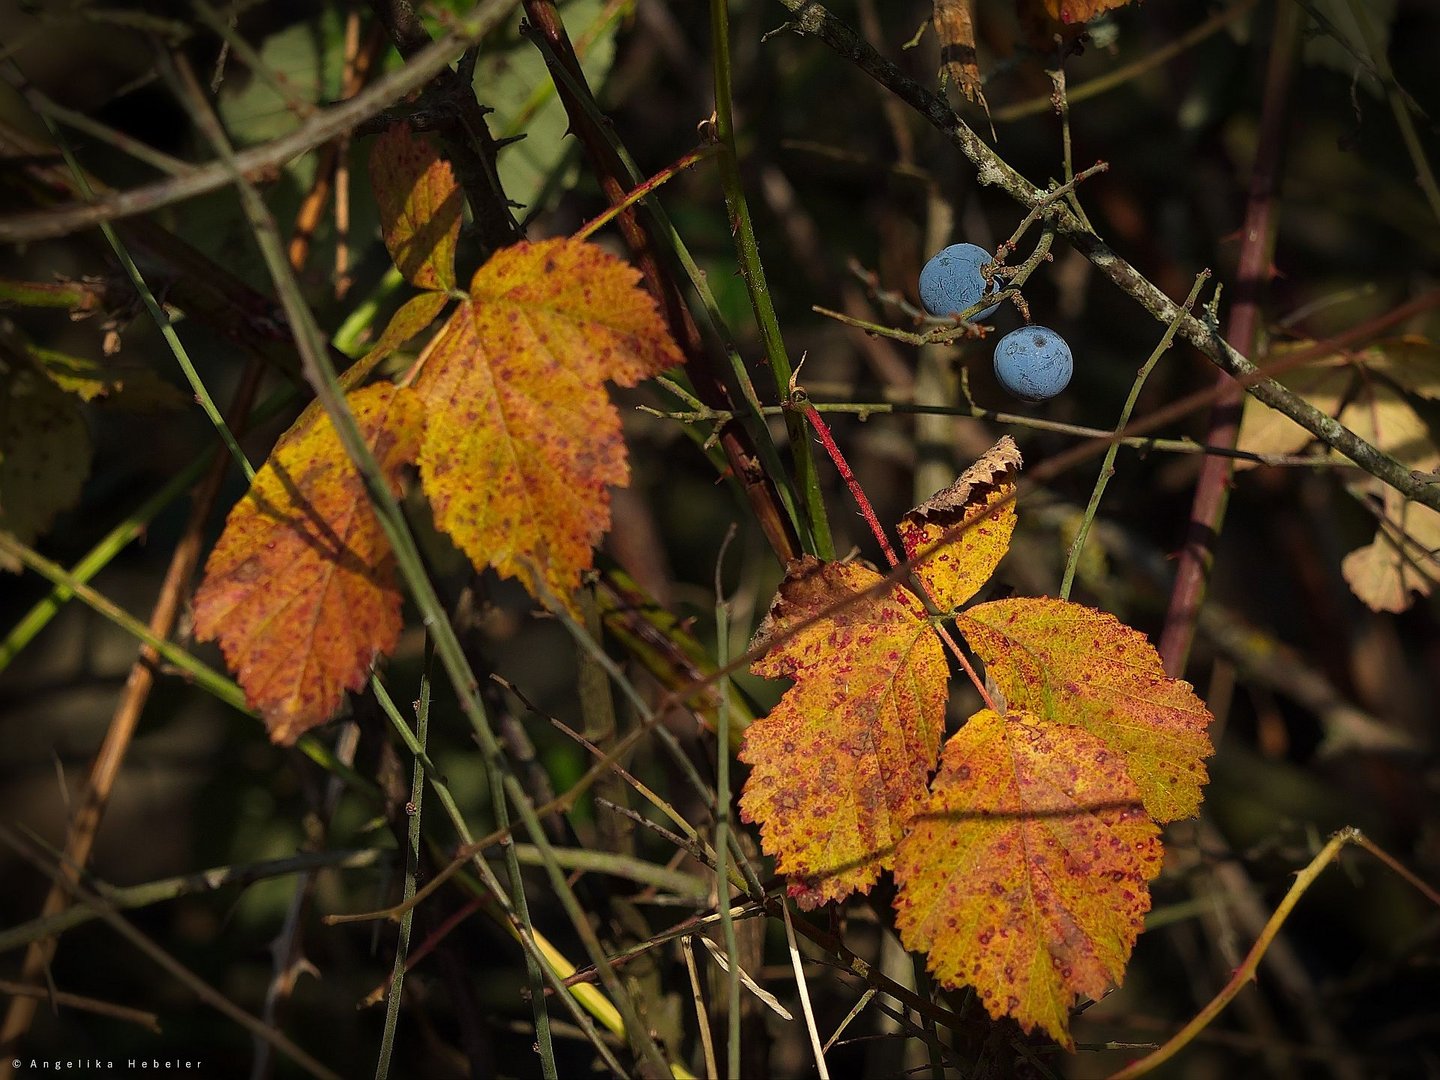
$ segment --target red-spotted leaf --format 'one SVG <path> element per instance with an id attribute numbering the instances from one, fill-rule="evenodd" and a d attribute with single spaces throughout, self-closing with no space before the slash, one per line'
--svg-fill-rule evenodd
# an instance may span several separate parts
<path id="1" fill-rule="evenodd" d="M 823 563 L 808 556 L 793 562 L 752 647 L 769 649 L 751 668 L 758 675 L 793 678 L 795 683 L 769 715 L 747 727 L 739 758 L 753 767 L 740 801 L 743 820 L 760 822 L 764 849 L 776 857 L 778 870 L 791 876 L 790 892 L 805 909 L 869 889 L 892 860 L 907 821 L 925 801 L 927 780 L 942 737 L 948 666 L 918 597 L 896 584 L 885 588 L 880 574 L 858 563 Z M 821 614 L 842 602 L 842 610 Z"/>
<path id="2" fill-rule="evenodd" d="M 218 639 L 225 658 L 276 742 L 288 744 L 337 713 L 345 692 L 361 688 L 375 658 L 393 649 L 401 628 L 401 595 L 395 581 L 394 556 L 371 507 L 361 479 L 324 412 L 307 412 L 277 444 L 243 500 L 232 510 L 194 601 L 195 631 L 200 640 Z M 417 457 L 425 417 L 414 392 L 383 382 L 355 391 L 348 399 L 358 425 L 391 486 L 397 488 L 402 467 Z"/>
<path id="3" fill-rule="evenodd" d="M 428 290 L 449 290 L 456 286 L 454 259 L 462 208 L 462 195 L 449 166 L 426 140 L 412 136 L 407 126 L 397 122 L 377 138 L 370 157 L 370 178 L 380 213 L 383 237 L 397 268 L 412 285 Z"/>
<path id="4" fill-rule="evenodd" d="M 594 245 L 570 239 L 554 239 L 501 249 L 474 276 L 469 300 L 458 307 L 435 341 L 414 385 L 426 403 L 427 431 L 420 459 L 422 480 L 438 524 L 478 567 L 492 566 L 503 575 L 518 577 L 535 596 L 568 604 L 584 570 L 592 566 L 593 546 L 610 526 L 608 486 L 627 484 L 629 475 L 619 416 L 606 395 L 606 379 L 628 387 L 683 360 L 649 295 L 638 288 L 639 272 Z"/>
<path id="5" fill-rule="evenodd" d="M 1140 792 L 1147 811 L 1160 823 L 1193 815 L 1198 809 L 1207 775 L 1204 759 L 1214 751 L 1205 732 L 1213 718 L 1187 682 L 1166 676 L 1155 649 L 1143 635 L 1108 614 L 1084 606 L 1050 598 L 1012 598 L 971 607 L 957 618 L 957 625 L 1012 709 L 1024 710 L 1047 722 L 1079 726 L 1101 739 L 1123 759 Z"/>
<path id="6" fill-rule="evenodd" d="M 913 559 L 951 537 L 935 556 L 921 564 L 914 572 L 939 610 L 951 611 L 970 599 L 990 577 L 1008 549 L 1015 525 L 1015 475 L 1023 461 L 1014 440 L 1007 434 L 948 487 L 905 514 L 898 529 L 907 557 Z"/>
<path id="7" fill-rule="evenodd" d="M 983 709 L 946 743 L 928 803 L 912 822 L 896 856 L 896 924 L 906 948 L 928 952 L 928 969 L 946 986 L 973 985 L 992 1017 L 1012 1016 L 1027 1033 L 1038 1026 L 1072 1050 L 1067 1013 L 1079 993 L 1097 998 L 1120 979 L 1150 903 L 1147 882 L 1158 872 L 1163 857 L 1157 828 L 1141 807 L 1139 793 L 1120 755 L 1080 727 L 1047 723 L 1023 712 L 1003 717 Z"/>

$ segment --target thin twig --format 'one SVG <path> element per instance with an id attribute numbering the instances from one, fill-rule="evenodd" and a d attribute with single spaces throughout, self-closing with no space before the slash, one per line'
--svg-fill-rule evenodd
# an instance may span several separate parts
<path id="1" fill-rule="evenodd" d="M 1349 844 L 1361 846 L 1398 873 L 1439 907 L 1440 894 L 1409 871 L 1352 826 L 1336 833 L 1304 869 L 1297 873 L 1295 881 L 1264 927 L 1251 949 L 1224 988 L 1178 1032 L 1157 1050 L 1115 1073 L 1110 1080 L 1129 1080 L 1150 1073 L 1184 1048 L 1226 1008 L 1248 984 L 1256 980 L 1259 963 L 1300 899 L 1325 869 L 1338 859 L 1342 849 Z"/>
<path id="2" fill-rule="evenodd" d="M 1108 448 L 1089 502 L 1083 514 L 1074 539 L 1070 547 L 1059 593 L 1061 600 L 1069 598 L 1075 575 L 1087 538 L 1109 480 L 1114 475 L 1114 465 L 1120 444 L 1117 440 Z M 1179 323 L 1179 315 L 1168 327 L 1160 342 L 1140 368 L 1117 422 L 1116 432 L 1125 430 L 1145 383 L 1159 359 L 1170 347 Z M 1199 274 L 1181 310 L 1186 313 L 1193 307 L 1204 284 L 1211 275 L 1207 268 Z"/>
<path id="3" fill-rule="evenodd" d="M 788 27 L 799 33 L 817 37 L 914 108 L 927 121 L 939 130 L 972 163 L 982 184 L 993 185 L 1027 208 L 1047 195 L 1013 169 L 944 102 L 874 51 L 858 34 L 814 0 L 778 0 L 794 15 Z M 1408 498 L 1440 511 L 1440 486 L 1413 475 L 1411 469 L 1357 435 L 1257 369 L 1255 364 L 1201 321 L 1191 316 L 1182 319 L 1180 335 L 1263 403 L 1280 412 Z M 1069 207 L 1060 206 L 1054 219 L 1058 231 L 1107 278 L 1138 302 L 1153 317 L 1164 325 L 1174 317 L 1176 305 L 1154 284 L 1080 223 Z"/>

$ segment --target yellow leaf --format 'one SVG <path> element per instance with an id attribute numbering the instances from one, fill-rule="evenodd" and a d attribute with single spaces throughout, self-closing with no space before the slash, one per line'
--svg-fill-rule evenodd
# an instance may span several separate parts
<path id="1" fill-rule="evenodd" d="M 519 578 L 537 598 L 548 594 L 567 605 L 610 521 L 608 486 L 628 483 L 628 468 L 619 417 L 605 392 L 605 379 L 629 386 L 683 360 L 649 296 L 638 288 L 639 273 L 596 246 L 565 238 L 499 250 L 475 276 L 469 301 L 460 305 L 437 337 L 414 385 L 426 403 L 427 431 L 420 458 L 422 480 L 437 521 L 478 568 L 490 565 L 503 575 Z"/>
<path id="2" fill-rule="evenodd" d="M 1139 793 L 1121 758 L 1104 741 L 1078 727 L 1045 723 L 1022 711 L 1004 717 L 983 709 L 946 743 L 929 801 L 912 820 L 896 859 L 896 926 L 907 949 L 929 952 L 928 969 L 947 987 L 973 986 L 992 1017 L 1012 1016 L 1027 1033 L 1038 1025 L 1068 1049 L 1074 1049 L 1068 1029 L 1069 1009 L 1079 993 L 1097 998 L 1120 979 L 1150 903 L 1148 882 L 1162 866 L 1159 830 L 1141 808 Z"/>
<path id="3" fill-rule="evenodd" d="M 1023 462 L 1014 440 L 1007 434 L 948 487 L 905 514 L 899 524 L 899 533 L 908 558 L 913 559 L 935 547 L 941 539 L 960 530 L 959 536 L 916 569 L 916 576 L 940 611 L 951 611 L 970 599 L 991 576 L 1008 549 L 1015 525 L 1015 474 Z"/>
<path id="4" fill-rule="evenodd" d="M 987 677 L 998 685 L 1011 710 L 1022 709 L 1053 723 L 1078 725 L 1101 739 L 1124 760 L 1141 793 L 1146 810 L 1160 823 L 1193 815 L 1198 809 L 1207 775 L 1204 760 L 1214 751 L 1205 732 L 1213 718 L 1188 683 L 1165 675 L 1157 653 L 1146 637 L 1108 614 L 1077 604 L 1050 598 L 1012 598 L 971 607 L 957 618 L 957 625 L 975 652 L 985 661 Z"/>
<path id="5" fill-rule="evenodd" d="M 456 287 L 454 256 L 459 229 L 463 199 L 448 162 L 443 161 L 426 139 L 413 137 L 405 123 L 395 123 L 377 138 L 370 157 L 371 182 L 380 213 L 383 237 L 397 268 L 410 283 L 423 289 L 448 290 Z"/>

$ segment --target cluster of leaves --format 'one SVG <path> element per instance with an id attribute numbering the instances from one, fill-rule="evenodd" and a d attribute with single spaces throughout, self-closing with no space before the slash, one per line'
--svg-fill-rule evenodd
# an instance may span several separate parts
<path id="1" fill-rule="evenodd" d="M 1068 1045 L 1067 1009 L 1078 994 L 1097 995 L 1122 976 L 1161 861 L 1158 824 L 1194 813 L 1201 799 L 1210 715 L 1185 683 L 1166 677 L 1148 641 L 1107 614 L 1055 599 L 1007 599 L 960 610 L 990 578 L 1013 533 L 1017 449 L 1008 436 L 951 487 L 905 516 L 899 536 L 915 568 L 914 591 L 861 564 L 797 560 L 755 642 L 758 674 L 797 680 L 770 716 L 748 728 L 741 759 L 754 767 L 740 802 L 804 908 L 870 889 L 883 869 L 895 871 L 899 932 L 947 985 L 973 984 L 993 1014 L 1040 1026 Z M 376 142 L 371 171 L 388 249 L 405 278 L 421 291 L 398 310 L 371 352 L 345 375 L 353 388 L 392 350 L 432 325 L 451 299 L 459 300 L 404 378 L 349 390 L 348 403 L 387 483 L 397 491 L 414 463 L 437 524 L 475 564 L 518 579 L 544 604 L 567 604 L 608 524 L 608 487 L 629 477 L 618 416 L 603 391 L 607 379 L 629 386 L 680 361 L 678 352 L 633 270 L 591 245 L 561 238 L 498 251 L 459 293 L 453 264 L 462 202 L 450 169 L 426 143 L 396 125 Z M 228 520 L 195 599 L 196 635 L 215 639 L 276 740 L 287 744 L 332 716 L 400 636 L 402 599 L 393 559 L 359 475 L 318 403 L 283 436 Z M 988 668 L 992 701 L 941 748 L 950 671 L 936 627 L 948 618 Z"/>
<path id="2" fill-rule="evenodd" d="M 1352 354 L 1327 356 L 1283 376 L 1283 381 L 1312 404 L 1372 444 L 1423 474 L 1440 472 L 1440 449 L 1414 402 L 1430 405 L 1440 399 L 1440 348 L 1425 340 L 1406 339 L 1382 343 Z M 1374 610 L 1396 612 L 1409 608 L 1416 594 L 1427 597 L 1440 579 L 1440 513 L 1406 499 L 1392 488 L 1364 475 L 1347 478 L 1347 486 L 1373 508 L 1379 521 L 1374 541 L 1345 555 L 1341 569 L 1355 595 Z M 1250 398 L 1246 402 L 1239 447 L 1257 454 L 1295 454 L 1311 443 L 1313 436 L 1285 416 Z M 1271 358 L 1282 367 L 1288 356 L 1313 349 L 1313 343 L 1302 343 L 1278 349 Z"/>
<path id="3" fill-rule="evenodd" d="M 561 238 L 499 250 L 474 276 L 468 292 L 457 291 L 454 260 L 462 200 L 449 165 L 398 124 L 376 140 L 371 171 L 387 247 L 407 280 L 422 291 L 398 310 L 369 354 L 346 372 L 346 386 L 355 386 L 395 349 L 430 326 L 452 299 L 458 301 L 404 379 L 350 390 L 348 404 L 393 490 L 415 462 L 438 527 L 479 567 L 517 578 L 543 603 L 567 605 L 609 523 L 609 486 L 628 482 L 619 416 L 605 395 L 605 379 L 628 386 L 677 364 L 681 358 L 650 297 L 637 286 L 639 273 L 594 245 Z M 391 551 L 374 514 L 362 480 L 321 407 L 313 403 L 282 438 L 229 518 L 195 598 L 196 636 L 219 641 L 228 663 L 277 742 L 289 743 L 337 713 L 346 692 L 361 687 L 375 658 L 392 651 L 401 630 L 401 596 Z"/>
<path id="4" fill-rule="evenodd" d="M 1069 1047 L 1068 1009 L 1080 993 L 1096 997 L 1120 979 L 1149 903 L 1148 882 L 1160 869 L 1159 824 L 1196 813 L 1202 796 L 1211 716 L 1187 683 L 1164 675 L 1157 653 L 1142 635 L 1099 610 L 1052 598 L 1008 598 L 961 609 L 987 581 L 1006 552 L 1015 523 L 1015 475 L 1021 456 L 1008 435 L 950 487 L 905 515 L 898 530 L 914 573 L 913 589 L 858 562 L 825 563 L 806 556 L 792 564 L 753 646 L 765 651 L 754 672 L 795 681 L 774 711 L 748 728 L 740 757 L 753 768 L 740 801 L 743 817 L 761 824 L 764 846 L 791 880 L 790 894 L 806 908 L 869 890 L 884 869 L 895 873 L 897 926 L 906 948 L 928 953 L 930 970 L 947 986 L 973 985 L 993 1017 L 1012 1016 L 1027 1031 L 1039 1026 Z M 950 673 L 938 629 L 950 621 L 985 664 L 989 702 L 941 747 Z"/>

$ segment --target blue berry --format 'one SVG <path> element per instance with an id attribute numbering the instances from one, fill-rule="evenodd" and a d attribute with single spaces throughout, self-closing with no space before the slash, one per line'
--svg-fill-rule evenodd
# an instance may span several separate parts
<path id="1" fill-rule="evenodd" d="M 1069 384 L 1073 371 L 1073 357 L 1069 346 L 1057 332 L 1041 326 L 1031 325 L 1013 331 L 1002 338 L 996 346 L 994 356 L 995 373 L 1000 384 L 1013 395 L 1029 401 L 1042 401 L 1056 396 Z"/>
<path id="2" fill-rule="evenodd" d="M 993 255 L 975 244 L 962 243 L 948 246 L 928 261 L 922 270 L 919 281 L 919 292 L 925 308 L 934 316 L 941 317 L 956 315 L 982 299 L 982 295 L 994 295 L 1000 291 L 1000 283 L 992 280 L 988 292 L 980 269 L 986 264 L 994 261 Z M 999 305 L 993 305 L 970 317 L 971 321 L 979 321 L 991 317 Z"/>

